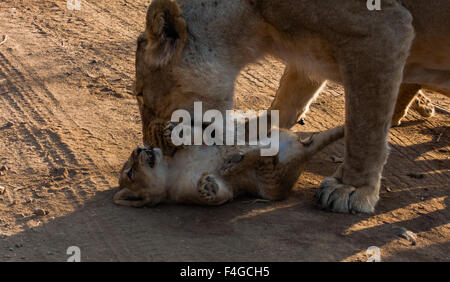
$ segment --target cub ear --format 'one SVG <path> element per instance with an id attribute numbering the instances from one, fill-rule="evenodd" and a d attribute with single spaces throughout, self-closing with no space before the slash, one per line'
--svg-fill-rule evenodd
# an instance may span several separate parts
<path id="1" fill-rule="evenodd" d="M 186 25 L 185 20 L 181 17 L 182 12 L 177 3 L 172 0 L 154 0 L 150 5 L 147 13 L 146 22 L 146 35 L 148 42 L 146 53 L 150 64 L 159 66 L 168 64 L 176 55 L 180 54 L 184 47 L 187 36 Z"/>

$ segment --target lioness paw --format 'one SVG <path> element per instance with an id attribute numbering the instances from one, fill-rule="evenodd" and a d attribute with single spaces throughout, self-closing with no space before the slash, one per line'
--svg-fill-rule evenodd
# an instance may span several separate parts
<path id="1" fill-rule="evenodd" d="M 316 193 L 315 200 L 318 205 L 322 208 L 324 208 L 333 212 L 342 213 L 373 213 L 375 210 L 375 206 L 379 199 L 378 192 L 372 187 L 362 187 L 358 188 L 340 183 L 336 178 L 331 177 L 325 180 L 321 185 L 318 192 Z"/>
<path id="2" fill-rule="evenodd" d="M 429 118 L 434 116 L 435 112 L 435 108 L 430 99 L 423 94 L 419 93 L 413 102 L 412 107 L 415 110 L 422 116 L 426 118 Z"/>
<path id="3" fill-rule="evenodd" d="M 210 175 L 204 175 L 200 180 L 198 184 L 198 191 L 201 199 L 208 202 L 212 202 L 212 201 L 216 200 L 217 195 L 219 190 L 219 186 L 214 177 Z"/>

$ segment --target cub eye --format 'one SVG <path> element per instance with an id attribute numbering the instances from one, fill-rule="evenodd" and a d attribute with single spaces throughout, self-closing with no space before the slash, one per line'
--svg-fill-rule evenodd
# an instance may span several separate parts
<path id="1" fill-rule="evenodd" d="M 131 180 L 132 180 L 133 172 L 132 168 L 131 170 L 130 168 L 127 174 L 128 178 Z"/>

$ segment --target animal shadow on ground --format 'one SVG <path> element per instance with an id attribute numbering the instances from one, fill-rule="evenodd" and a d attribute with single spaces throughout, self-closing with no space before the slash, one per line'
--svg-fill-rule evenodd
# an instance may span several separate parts
<path id="1" fill-rule="evenodd" d="M 449 243 L 436 240 L 435 244 L 422 244 L 430 230 L 445 227 L 449 218 L 449 198 L 448 175 L 432 174 L 432 166 L 448 167 L 448 159 L 439 164 L 437 160 L 414 160 L 419 156 L 437 147 L 431 140 L 429 144 L 422 144 L 409 147 L 393 146 L 391 156 L 385 171 L 380 201 L 375 215 L 355 215 L 335 214 L 319 209 L 312 204 L 318 181 L 335 170 L 336 164 L 327 159 L 333 152 L 342 151 L 342 142 L 332 146 L 317 156 L 309 165 L 290 197 L 284 201 L 269 203 L 248 203 L 249 198 L 244 197 L 219 207 L 208 207 L 166 204 L 148 208 L 138 209 L 115 206 L 111 200 L 117 188 L 100 192 L 70 214 L 47 221 L 38 227 L 28 228 L 17 234 L 0 241 L 0 246 L 10 251 L 9 260 L 40 261 L 65 261 L 69 257 L 65 251 L 71 246 L 80 247 L 82 261 L 339 261 L 346 260 L 372 246 L 379 246 L 388 253 L 386 260 L 439 260 L 448 255 Z M 396 251 L 395 242 L 400 239 L 393 230 L 397 225 L 419 234 L 418 243 L 414 248 L 404 247 Z M 409 174 L 398 168 L 411 161 L 419 163 L 412 167 L 418 170 Z M 443 141 L 442 148 L 447 143 Z"/>

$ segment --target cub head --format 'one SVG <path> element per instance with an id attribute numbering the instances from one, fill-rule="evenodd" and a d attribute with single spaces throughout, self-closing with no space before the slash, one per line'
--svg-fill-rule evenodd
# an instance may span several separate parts
<path id="1" fill-rule="evenodd" d="M 136 56 L 136 77 L 134 89 L 139 105 L 143 122 L 144 143 L 159 147 L 157 140 L 145 140 L 155 138 L 151 126 L 156 121 L 169 121 L 176 110 L 186 110 L 193 116 L 194 102 L 202 101 L 204 111 L 211 109 L 222 110 L 231 109 L 233 105 L 234 77 L 227 68 L 228 60 L 215 53 L 214 47 L 210 46 L 214 40 L 206 30 L 207 28 L 198 23 L 194 19 L 190 19 L 188 27 L 178 2 L 170 0 L 152 0 L 147 13 L 145 31 L 138 37 Z M 198 5 L 202 4 L 198 0 Z"/>
<path id="2" fill-rule="evenodd" d="M 168 170 L 167 165 L 165 164 L 161 150 L 157 149 L 150 149 L 146 147 L 139 147 L 133 151 L 131 155 L 121 170 L 119 181 L 120 191 L 115 195 L 114 200 L 116 204 L 136 207 L 148 205 L 156 205 L 165 199 L 167 195 L 166 186 L 166 181 Z"/>

